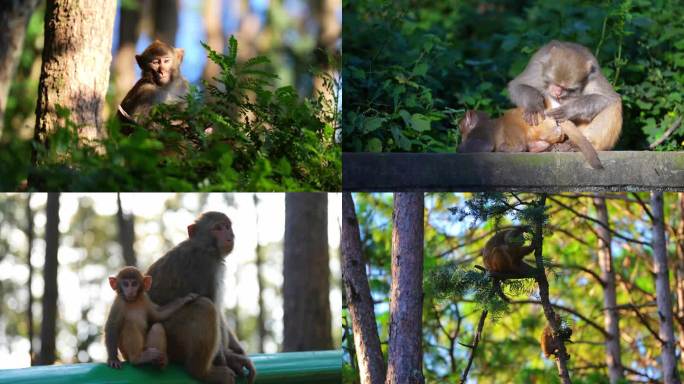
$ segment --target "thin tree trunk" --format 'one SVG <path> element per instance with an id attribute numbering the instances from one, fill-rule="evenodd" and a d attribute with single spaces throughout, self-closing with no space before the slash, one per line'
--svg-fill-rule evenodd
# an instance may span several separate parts
<path id="1" fill-rule="evenodd" d="M 361 384 L 382 384 L 385 380 L 385 368 L 378 334 L 373 302 L 366 274 L 361 245 L 360 234 L 353 200 L 351 194 L 343 192 L 342 209 L 342 232 L 341 236 L 342 256 L 342 278 L 344 286 L 346 300 L 352 322 L 353 337 L 358 363 Z"/>
<path id="2" fill-rule="evenodd" d="M 238 42 L 239 49 L 237 54 L 239 62 L 243 62 L 257 55 L 258 51 L 257 44 L 262 25 L 259 16 L 254 13 L 251 9 L 249 0 L 241 0 L 239 28 L 235 36 Z"/>
<path id="3" fill-rule="evenodd" d="M 604 322 L 606 331 L 610 336 L 605 340 L 606 348 L 606 359 L 610 383 L 615 384 L 624 378 L 621 360 L 620 344 L 619 315 L 617 307 L 615 277 L 611 247 L 611 236 L 607 208 L 605 198 L 601 197 L 596 197 L 594 201 L 598 216 L 598 220 L 604 225 L 596 225 L 596 231 L 599 238 L 597 251 L 599 264 L 601 271 L 601 278 L 604 290 Z"/>
<path id="4" fill-rule="evenodd" d="M 47 219 L 45 231 L 45 262 L 43 275 L 44 277 L 44 291 L 42 299 L 43 314 L 41 328 L 41 348 L 37 365 L 49 365 L 54 363 L 56 359 L 55 352 L 58 287 L 57 283 L 58 265 L 59 231 L 59 193 L 52 192 L 48 194 L 46 213 Z"/>
<path id="5" fill-rule="evenodd" d="M 28 276 L 27 289 L 28 293 L 27 312 L 27 322 L 29 345 L 29 353 L 31 365 L 35 363 L 35 358 L 33 345 L 34 337 L 33 299 L 34 300 L 31 288 L 32 287 L 34 270 L 31 263 L 32 255 L 32 249 L 35 235 L 33 219 L 33 212 L 30 206 L 31 196 L 30 192 L 26 197 L 26 207 L 25 207 L 27 226 L 26 232 L 27 240 L 27 258 Z"/>
<path id="6" fill-rule="evenodd" d="M 679 224 L 677 229 L 676 250 L 677 259 L 676 264 L 676 286 L 677 308 L 677 314 L 679 329 L 679 342 L 681 363 L 684 367 L 684 193 L 680 193 L 678 198 L 680 218 L 679 219 Z"/>
<path id="7" fill-rule="evenodd" d="M 675 355 L 675 344 L 673 324 L 673 315 L 671 295 L 669 283 L 669 271 L 667 261 L 667 248 L 665 236 L 663 202 L 663 196 L 662 192 L 651 192 L 651 209 L 654 223 L 652 241 L 653 248 L 654 268 L 656 282 L 656 299 L 658 308 L 659 336 L 663 343 L 661 355 L 664 381 L 665 384 L 679 384 L 680 380 L 677 370 L 677 361 Z"/>
<path id="8" fill-rule="evenodd" d="M 545 271 L 542 251 L 543 245 L 543 224 L 541 220 L 534 222 L 534 234 L 533 243 L 535 247 L 534 253 L 537 272 L 536 280 L 539 287 L 539 294 L 545 317 L 550 325 L 554 335 L 559 335 L 561 324 L 557 321 L 555 312 L 549 298 L 549 286 Z M 571 382 L 567 364 L 569 357 L 564 342 L 560 342 L 558 346 L 558 352 L 556 355 L 556 363 L 559 376 L 563 384 L 570 384 Z M 542 194 L 537 204 L 541 208 L 545 207 L 546 198 L 546 194 Z"/>
<path id="9" fill-rule="evenodd" d="M 134 249 L 135 234 L 134 225 L 134 218 L 130 215 L 125 215 L 123 211 L 120 197 L 120 193 L 117 193 L 117 219 L 119 243 L 122 249 L 122 254 L 125 265 L 130 266 L 137 266 L 137 258 Z"/>
<path id="10" fill-rule="evenodd" d="M 154 18 L 154 31 L 153 35 L 155 39 L 159 39 L 171 45 L 175 45 L 176 36 L 178 28 L 178 0 L 152 0 L 152 11 Z"/>
<path id="11" fill-rule="evenodd" d="M 222 5 L 220 0 L 206 0 L 204 3 L 204 24 L 206 31 L 206 43 L 214 50 L 218 52 L 223 52 L 225 44 L 222 29 Z M 215 63 L 208 59 L 203 70 L 202 78 L 205 80 L 210 81 L 220 73 L 220 67 Z"/>
<path id="12" fill-rule="evenodd" d="M 392 264 L 391 268 L 392 280 L 390 294 L 390 315 L 387 384 L 404 384 L 425 383 L 422 371 L 422 313 L 423 293 L 422 289 L 423 267 L 424 211 L 424 193 L 394 193 L 394 202 L 392 241 Z"/>
<path id="13" fill-rule="evenodd" d="M 316 47 L 314 54 L 317 68 L 323 71 L 329 71 L 330 67 L 329 60 L 337 60 L 334 58 L 329 58 L 328 55 L 333 56 L 339 56 L 339 51 L 336 46 L 338 40 L 341 32 L 341 23 L 336 14 L 341 7 L 341 0 L 311 0 L 310 4 L 318 25 L 318 31 Z M 313 93 L 327 94 L 322 76 L 315 76 L 313 83 Z M 325 97 L 332 97 L 332 95 L 328 95 Z"/>
<path id="14" fill-rule="evenodd" d="M 264 346 L 267 333 L 265 325 L 265 306 L 263 296 L 264 289 L 263 266 L 264 262 L 263 247 L 260 245 L 258 235 L 258 227 L 259 223 L 258 210 L 259 200 L 256 194 L 254 194 L 253 198 L 256 214 L 255 213 L 257 233 L 256 246 L 256 261 L 255 261 L 257 272 L 258 296 L 258 308 L 259 310 L 257 319 L 258 325 L 258 351 L 262 354 L 264 351 Z"/>
<path id="15" fill-rule="evenodd" d="M 38 4 L 38 0 L 3 0 L 0 4 L 0 137 L 4 129 L 4 118 L 10 87 L 19 62 L 19 58 L 22 51 L 27 25 L 31 15 Z"/>
<path id="16" fill-rule="evenodd" d="M 43 51 L 41 72 L 36 113 L 35 139 L 44 144 L 48 141 L 47 136 L 61 124 L 56 113 L 57 104 L 71 111 L 71 121 L 83 126 L 79 129 L 79 136 L 86 141 L 103 137 L 105 133 L 103 113 L 105 104 L 105 98 L 109 84 L 113 27 L 117 1 L 105 0 L 74 1 L 64 0 L 48 0 L 45 16 L 45 45 Z M 33 160 L 37 159 L 34 151 Z"/>
<path id="17" fill-rule="evenodd" d="M 286 218 L 284 242 L 284 276 L 283 291 L 284 313 L 283 319 L 284 325 L 283 351 L 299 351 L 329 349 L 333 346 L 331 330 L 331 317 L 329 297 L 330 278 L 327 231 L 327 195 L 323 193 L 286 193 Z"/>
<path id="18" fill-rule="evenodd" d="M 113 66 L 115 74 L 115 90 L 116 94 L 115 99 L 117 103 L 122 101 L 128 91 L 135 83 L 135 70 L 136 62 L 135 58 L 136 50 L 136 46 L 141 30 L 140 24 L 142 7 L 143 7 L 142 0 L 137 0 L 135 8 L 121 7 L 120 13 L 119 32 L 119 45 L 114 60 Z"/>
<path id="19" fill-rule="evenodd" d="M 460 383 L 465 384 L 467 379 L 468 374 L 470 369 L 481 338 L 482 332 L 486 318 L 488 314 L 488 310 L 483 310 L 481 315 L 473 342 L 473 343 L 470 347 L 471 351 L 469 357 L 466 367 L 461 377 Z"/>

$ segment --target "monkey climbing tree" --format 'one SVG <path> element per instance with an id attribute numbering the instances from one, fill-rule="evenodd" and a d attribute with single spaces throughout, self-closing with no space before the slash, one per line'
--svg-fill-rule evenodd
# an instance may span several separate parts
<path id="1" fill-rule="evenodd" d="M 544 226 L 548 218 L 546 211 L 546 194 L 521 196 L 515 193 L 506 195 L 500 194 L 478 194 L 467 202 L 465 208 L 451 208 L 451 213 L 457 216 L 459 221 L 469 217 L 478 222 L 493 221 L 493 234 L 482 251 L 485 267 L 477 265 L 473 268 L 464 268 L 451 264 L 438 268 L 426 278 L 425 285 L 434 292 L 437 298 L 448 300 L 459 299 L 470 294 L 482 310 L 472 343 L 462 345 L 471 350 L 467 364 L 461 376 L 461 383 L 466 382 L 469 371 L 472 365 L 487 317 L 497 319 L 509 311 L 510 300 L 506 294 L 517 295 L 531 291 L 533 281 L 537 283 L 541 307 L 548 325 L 542 333 L 543 349 L 547 357 L 554 354 L 559 377 L 564 384 L 571 383 L 567 365 L 569 358 L 564 342 L 568 341 L 571 330 L 555 312 L 549 296 L 549 285 L 546 275 L 546 268 L 549 264 L 542 254 Z M 502 222 L 506 218 L 516 218 L 522 225 L 511 228 L 503 228 Z M 531 266 L 522 261 L 523 256 L 534 252 L 535 266 Z M 532 233 L 530 246 L 525 246 L 524 233 L 529 238 Z"/>

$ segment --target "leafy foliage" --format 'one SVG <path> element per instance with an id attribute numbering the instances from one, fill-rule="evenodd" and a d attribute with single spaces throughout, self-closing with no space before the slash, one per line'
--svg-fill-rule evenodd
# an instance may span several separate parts
<path id="1" fill-rule="evenodd" d="M 481 109 L 495 116 L 511 106 L 505 91 L 506 84 L 523 69 L 533 52 L 551 39 L 574 41 L 586 46 L 596 54 L 604 73 L 623 98 L 624 126 L 618 149 L 643 149 L 662 136 L 682 113 L 684 50 L 684 10 L 677 1 L 615 0 L 598 3 L 584 0 L 558 2 L 536 1 L 519 2 L 500 0 L 484 3 L 472 1 L 451 2 L 358 0 L 345 0 L 343 4 L 345 48 L 343 60 L 344 94 L 343 145 L 345 151 L 378 151 L 453 152 L 458 140 L 457 123 L 466 109 Z M 666 139 L 657 149 L 681 150 L 684 143 L 684 130 L 680 129 Z"/>
<path id="2" fill-rule="evenodd" d="M 206 84 L 203 91 L 193 88 L 182 105 L 157 105 L 144 126 L 136 126 L 130 136 L 122 136 L 117 119 L 112 119 L 107 126 L 107 137 L 85 146 L 79 135 L 79 127 L 70 120 L 68 110 L 57 108 L 62 123 L 48 138 L 47 144 L 7 142 L 0 151 L 0 161 L 13 166 L 0 168 L 0 185 L 5 191 L 20 188 L 22 181 L 28 178 L 28 188 L 36 190 L 66 190 L 149 191 L 164 190 L 183 191 L 252 190 L 256 191 L 295 190 L 338 190 L 341 184 L 341 150 L 335 139 L 335 130 L 339 125 L 336 100 L 322 94 L 301 100 L 294 88 L 288 86 L 275 89 L 272 84 L 276 76 L 263 68 L 269 61 L 260 56 L 243 63 L 237 62 L 237 41 L 231 37 L 227 54 L 221 54 L 204 45 L 210 59 L 221 67 L 221 72 L 214 83 Z M 332 95 L 338 84 L 329 75 L 326 80 L 327 94 Z M 36 165 L 29 164 L 31 146 L 36 150 Z"/>

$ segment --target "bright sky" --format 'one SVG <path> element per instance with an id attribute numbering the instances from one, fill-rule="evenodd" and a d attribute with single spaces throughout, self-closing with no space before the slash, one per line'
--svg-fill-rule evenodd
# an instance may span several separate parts
<path id="1" fill-rule="evenodd" d="M 225 212 L 233 221 L 236 243 L 233 253 L 228 257 L 225 282 L 226 291 L 225 306 L 232 309 L 238 306 L 242 316 L 254 316 L 258 313 L 257 298 L 258 289 L 254 262 L 256 245 L 282 241 L 285 227 L 284 193 L 257 194 L 259 201 L 258 213 L 255 209 L 252 193 L 221 194 L 217 193 L 208 195 L 207 204 L 203 211 L 214 210 Z M 83 251 L 63 243 L 60 248 L 59 259 L 61 265 L 83 262 L 79 271 L 61 266 L 58 277 L 59 293 L 59 315 L 64 321 L 76 323 L 80 320 L 82 306 L 95 305 L 87 322 L 79 322 L 77 328 L 79 332 L 85 332 L 92 326 L 100 331 L 115 295 L 106 282 L 106 276 L 114 274 L 121 263 L 119 249 L 111 262 L 117 267 L 107 268 L 88 264 Z M 186 226 L 193 221 L 199 208 L 198 194 L 182 194 L 179 211 L 168 211 L 162 215 L 166 232 L 162 234 L 159 223 L 152 220 L 166 209 L 165 203 L 176 194 L 136 193 L 122 195 L 123 211 L 136 215 L 136 250 L 139 266 L 144 269 L 165 252 L 164 238 L 175 244 L 187 239 Z M 60 203 L 60 232 L 68 231 L 72 216 L 78 210 L 78 199 L 88 195 L 95 202 L 94 209 L 98 215 L 113 216 L 117 212 L 116 193 L 81 194 L 61 194 Z M 264 298 L 266 307 L 271 311 L 273 330 L 277 340 L 282 341 L 282 298 L 279 292 L 282 282 L 282 253 L 268 260 L 264 268 L 265 280 L 278 289 L 277 294 L 267 291 Z M 330 267 L 332 276 L 340 276 L 339 254 L 341 198 L 341 194 L 328 194 L 328 236 L 331 253 Z M 0 318 L 0 369 L 29 367 L 28 351 L 30 346 L 25 338 L 10 344 L 5 337 L 5 325 Z M 18 286 L 27 285 L 28 269 L 16 261 L 16 257 L 7 257 L 0 264 L 0 280 L 13 280 Z M 334 334 L 338 335 L 341 328 L 341 290 L 336 286 L 331 289 L 330 296 Z M 70 332 L 63 330 L 57 336 L 57 350 L 66 358 L 75 354 L 77 339 Z M 44 262 L 45 243 L 37 238 L 33 251 L 32 264 L 40 271 Z M 13 249 L 25 251 L 26 240 L 20 230 L 1 234 L 9 238 Z M 97 361 L 104 361 L 107 355 L 100 338 L 87 352 Z M 99 289 L 82 290 L 81 283 L 89 279 L 102 280 Z M 30 204 L 37 209 L 45 205 L 47 194 L 35 194 Z M 8 306 L 24 313 L 26 300 L 10 298 Z M 42 233 L 45 222 L 44 212 L 36 210 L 35 229 Z M 37 277 L 31 286 L 34 296 L 39 297 L 43 290 L 43 280 Z M 265 346 L 267 354 L 277 352 L 277 344 L 271 342 Z M 235 206 L 229 206 L 225 201 L 226 195 L 233 198 Z M 236 273 L 239 265 L 240 275 Z"/>

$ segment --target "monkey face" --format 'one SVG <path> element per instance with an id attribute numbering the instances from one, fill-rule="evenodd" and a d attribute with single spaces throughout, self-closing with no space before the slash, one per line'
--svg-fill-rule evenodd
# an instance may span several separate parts
<path id="1" fill-rule="evenodd" d="M 233 249 L 234 245 L 234 234 L 232 229 L 232 225 L 230 220 L 216 222 L 212 227 L 211 232 L 216 242 L 217 247 L 220 251 L 222 255 L 226 255 L 230 253 Z"/>
<path id="2" fill-rule="evenodd" d="M 166 55 L 162 56 L 157 56 L 153 57 L 148 64 L 148 67 L 151 72 L 153 76 L 154 82 L 158 85 L 162 86 L 170 83 L 173 78 L 172 75 L 173 69 L 175 65 L 174 61 L 174 57 L 171 55 Z"/>
<path id="3" fill-rule="evenodd" d="M 118 280 L 118 291 L 122 298 L 126 301 L 130 302 L 135 301 L 141 292 L 143 288 L 141 283 L 138 279 L 132 278 L 124 278 Z"/>

